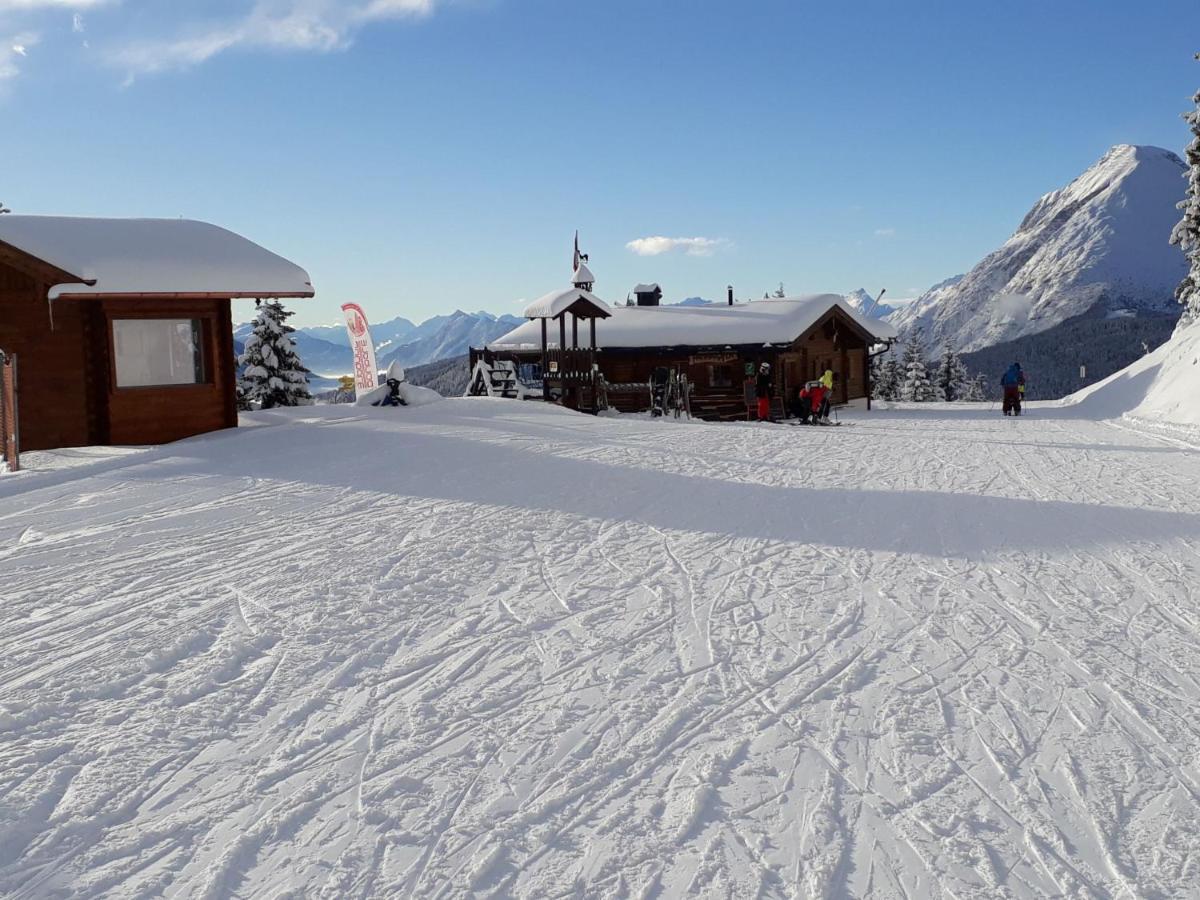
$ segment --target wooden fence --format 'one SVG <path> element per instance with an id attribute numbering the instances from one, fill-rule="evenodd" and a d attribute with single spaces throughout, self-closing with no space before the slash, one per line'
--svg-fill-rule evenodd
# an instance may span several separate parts
<path id="1" fill-rule="evenodd" d="M 19 431 L 17 401 L 17 363 L 16 356 L 7 354 L 0 349 L 0 459 L 10 472 L 19 470 Z"/>

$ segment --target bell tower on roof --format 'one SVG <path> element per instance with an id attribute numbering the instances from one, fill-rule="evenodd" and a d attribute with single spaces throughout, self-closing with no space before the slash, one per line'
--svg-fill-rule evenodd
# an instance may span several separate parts
<path id="1" fill-rule="evenodd" d="M 572 283 L 575 288 L 589 292 L 593 290 L 595 279 L 587 264 L 589 258 L 587 254 L 581 254 L 579 248 L 578 231 L 576 231 L 572 266 L 573 270 Z"/>

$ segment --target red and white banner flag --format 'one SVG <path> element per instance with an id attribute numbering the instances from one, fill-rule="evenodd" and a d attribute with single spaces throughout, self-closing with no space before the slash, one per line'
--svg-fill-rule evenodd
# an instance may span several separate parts
<path id="1" fill-rule="evenodd" d="M 374 390 L 378 385 L 378 379 L 376 359 L 368 323 L 364 312 L 357 304 L 349 303 L 341 307 L 345 315 L 353 356 L 355 385 L 360 397 L 366 391 Z"/>

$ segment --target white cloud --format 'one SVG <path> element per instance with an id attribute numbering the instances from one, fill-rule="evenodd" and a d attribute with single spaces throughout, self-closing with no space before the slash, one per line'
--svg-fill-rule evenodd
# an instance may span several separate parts
<path id="1" fill-rule="evenodd" d="M 703 237 L 687 237 L 673 238 L 661 236 L 650 236 L 629 241 L 626 245 L 627 249 L 640 256 L 656 256 L 675 251 L 681 250 L 690 256 L 711 256 L 715 251 L 729 243 L 724 239 L 715 239 Z"/>
<path id="2" fill-rule="evenodd" d="M 365 24 L 390 19 L 417 18 L 432 14 L 438 0 L 262 0 L 253 0 L 243 15 L 213 25 L 186 27 L 175 37 L 146 39 L 129 43 L 110 52 L 108 58 L 113 65 L 126 70 L 130 78 L 137 75 L 195 66 L 231 49 L 269 49 L 295 51 L 328 52 L 344 49 L 350 45 L 356 32 Z"/>
<path id="3" fill-rule="evenodd" d="M 39 43 L 40 38 L 39 34 L 31 32 L 24 32 L 0 41 L 0 83 L 16 77 L 19 73 L 18 59 L 27 57 L 29 49 Z"/>
<path id="4" fill-rule="evenodd" d="M 879 228 L 874 231 L 875 236 L 880 237 L 892 237 L 896 235 L 896 229 L 892 227 L 888 227 L 886 228 Z"/>

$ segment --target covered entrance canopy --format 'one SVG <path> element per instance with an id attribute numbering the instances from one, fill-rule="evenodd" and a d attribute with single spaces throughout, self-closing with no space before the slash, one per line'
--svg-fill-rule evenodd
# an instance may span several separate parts
<path id="1" fill-rule="evenodd" d="M 582 266 L 576 273 L 577 284 L 572 288 L 547 294 L 530 303 L 522 313 L 526 319 L 540 321 L 541 365 L 544 399 L 551 400 L 551 386 L 557 387 L 561 398 L 569 403 L 574 388 L 591 386 L 596 340 L 596 320 L 609 318 L 612 314 L 606 303 L 584 288 L 579 280 L 583 275 L 591 276 Z M 582 319 L 588 322 L 590 331 L 588 348 L 579 347 L 579 323 Z M 558 332 L 556 347 L 552 352 L 548 324 L 551 320 L 558 320 Z M 567 316 L 571 317 L 571 337 L 568 345 L 566 325 Z"/>

